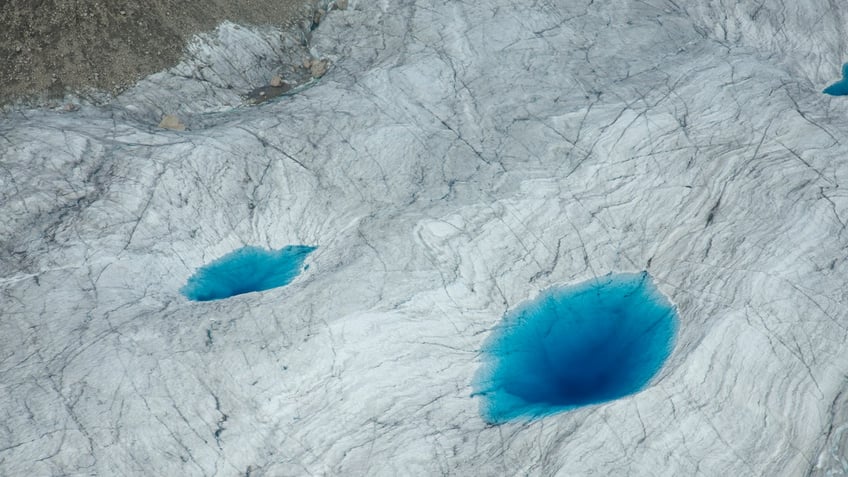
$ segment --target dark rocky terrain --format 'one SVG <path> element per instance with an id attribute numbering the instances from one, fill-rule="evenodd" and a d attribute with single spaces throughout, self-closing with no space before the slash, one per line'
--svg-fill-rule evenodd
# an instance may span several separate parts
<path id="1" fill-rule="evenodd" d="M 62 97 L 66 92 L 94 89 L 117 93 L 144 76 L 171 66 L 178 61 L 188 39 L 198 32 L 214 29 L 223 20 L 246 24 L 269 24 L 286 28 L 309 27 L 315 16 L 316 0 L 149 0 L 144 2 L 88 0 L 4 0 L 0 15 L 0 104 L 23 98 L 37 101 Z"/>

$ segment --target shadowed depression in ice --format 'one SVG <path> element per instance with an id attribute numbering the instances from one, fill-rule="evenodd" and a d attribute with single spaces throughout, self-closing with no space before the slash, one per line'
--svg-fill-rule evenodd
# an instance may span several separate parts
<path id="1" fill-rule="evenodd" d="M 570 286 L 548 289 L 532 300 L 507 313 L 483 346 L 483 364 L 473 381 L 474 394 L 481 397 L 481 413 L 489 423 L 501 423 L 517 417 L 538 417 L 581 406 L 613 400 L 640 391 L 659 370 L 672 351 L 677 324 L 677 317 L 673 304 L 656 288 L 647 272 L 609 275 Z"/>
<path id="2" fill-rule="evenodd" d="M 279 287 L 288 284 L 300 273 L 303 262 L 316 247 L 299 245 L 285 247 L 279 250 L 267 250 L 252 246 L 244 247 L 228 254 L 198 269 L 188 280 L 185 286 L 179 291 L 190 300 L 203 301 L 227 298 L 236 295 Z"/>

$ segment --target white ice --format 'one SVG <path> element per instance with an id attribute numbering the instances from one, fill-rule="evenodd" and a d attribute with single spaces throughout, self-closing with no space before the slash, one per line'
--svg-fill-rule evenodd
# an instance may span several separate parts
<path id="1" fill-rule="evenodd" d="M 150 77 L 106 106 L 86 105 L 74 112 L 33 108 L 0 117 L 0 475 L 267 475 L 663 475 L 749 476 L 844 475 L 848 472 L 848 262 L 848 101 L 820 94 L 839 74 L 846 52 L 848 5 L 843 2 L 615 0 L 352 1 L 347 10 L 331 12 L 313 35 L 310 53 L 333 61 L 327 76 L 299 94 L 248 107 L 238 95 L 264 83 L 297 43 L 273 30 L 225 25 L 193 42 L 182 65 Z M 637 395 L 530 422 L 486 426 L 470 393 L 479 347 L 505 311 L 549 286 L 581 281 L 600 273 L 647 270 L 678 307 L 681 323 L 675 352 L 649 388 Z M 197 267 L 244 245 L 279 248 L 291 244 L 317 245 L 306 272 L 287 287 L 202 304 L 186 300 L 178 291 Z M 179 114 L 189 129 L 181 132 L 156 128 L 162 113 Z"/>

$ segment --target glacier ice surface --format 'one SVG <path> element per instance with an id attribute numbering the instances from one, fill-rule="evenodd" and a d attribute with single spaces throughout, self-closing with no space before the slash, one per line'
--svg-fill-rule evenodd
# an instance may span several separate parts
<path id="1" fill-rule="evenodd" d="M 325 76 L 300 92 L 250 107 L 239 95 L 269 81 L 286 57 L 301 61 L 300 41 L 270 30 L 226 24 L 190 46 L 185 63 L 142 81 L 109 105 L 9 113 L 0 122 L 0 475 L 658 475 L 838 475 L 848 454 L 848 258 L 848 103 L 821 94 L 845 54 L 844 27 L 848 2 L 830 2 L 825 16 L 820 2 L 625 1 L 398 0 L 351 1 L 348 10 L 332 10 L 311 35 L 310 55 L 332 62 Z M 554 284 L 577 283 L 609 271 L 647 271 L 681 316 L 674 350 L 651 385 L 626 398 L 494 426 L 482 419 L 470 384 L 483 359 L 479 349 L 508 309 Z M 321 244 L 308 260 L 311 273 L 281 289 L 198 305 L 178 293 L 197 266 L 245 245 Z M 163 113 L 180 116 L 186 131 L 157 129 Z"/>

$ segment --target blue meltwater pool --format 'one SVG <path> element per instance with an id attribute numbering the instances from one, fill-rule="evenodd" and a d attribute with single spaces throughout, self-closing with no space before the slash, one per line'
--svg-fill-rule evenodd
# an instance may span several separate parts
<path id="1" fill-rule="evenodd" d="M 657 288 L 647 272 L 608 275 L 573 285 L 545 290 L 537 297 L 508 312 L 483 345 L 483 363 L 472 383 L 474 395 L 481 398 L 481 413 L 488 422 L 498 424 L 517 418 L 535 418 L 578 407 L 617 399 L 641 391 L 657 373 L 672 351 L 678 320 L 674 306 Z"/>
<path id="2" fill-rule="evenodd" d="M 842 72 L 843 78 L 839 81 L 832 84 L 823 90 L 823 93 L 828 94 L 834 96 L 843 96 L 848 95 L 848 64 L 844 64 L 842 68 Z"/>
<path id="3" fill-rule="evenodd" d="M 248 246 L 234 251 L 198 269 L 188 280 L 185 286 L 181 288 L 180 292 L 190 300 L 205 301 L 227 298 L 236 295 L 279 287 L 288 284 L 301 272 L 304 260 L 316 248 L 311 246 L 293 245 L 277 250 L 266 250 L 258 247 Z"/>

